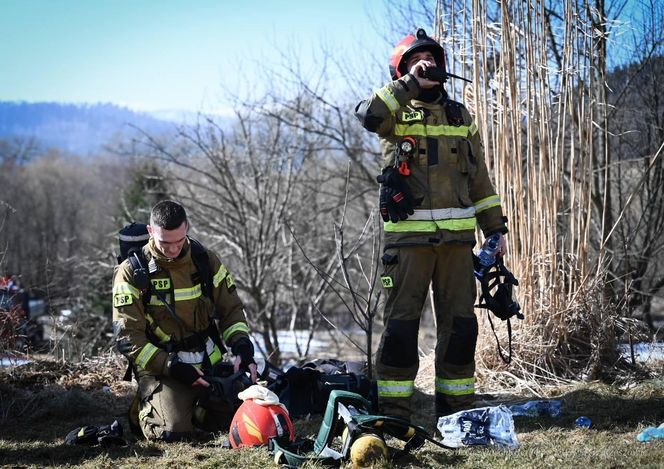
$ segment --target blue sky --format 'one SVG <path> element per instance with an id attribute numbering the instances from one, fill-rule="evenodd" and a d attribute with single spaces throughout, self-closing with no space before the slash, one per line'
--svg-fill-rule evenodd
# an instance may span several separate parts
<path id="1" fill-rule="evenodd" d="M 209 110 L 223 103 L 223 86 L 233 89 L 244 86 L 260 88 L 262 80 L 267 79 L 265 71 L 280 61 L 280 50 L 292 50 L 305 66 L 311 65 L 314 52 L 322 45 L 341 50 L 357 51 L 356 42 L 360 36 L 369 49 L 387 57 L 390 49 L 373 24 L 384 7 L 380 0 L 272 0 L 0 0 L 0 100 L 83 102 L 111 102 L 143 110 L 179 109 L 188 110 Z M 258 63 L 265 64 L 265 69 L 257 67 Z"/>

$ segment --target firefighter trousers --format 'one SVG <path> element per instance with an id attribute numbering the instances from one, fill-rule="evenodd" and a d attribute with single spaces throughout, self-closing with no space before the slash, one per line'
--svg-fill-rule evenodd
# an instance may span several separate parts
<path id="1" fill-rule="evenodd" d="M 232 410 L 224 398 L 211 403 L 209 397 L 210 389 L 199 386 L 188 386 L 168 377 L 163 376 L 158 378 L 150 376 L 141 376 L 139 380 L 139 404 L 138 423 L 143 434 L 148 440 L 178 441 L 188 439 L 192 436 L 195 427 L 205 431 L 227 431 L 232 415 Z"/>
<path id="2" fill-rule="evenodd" d="M 383 317 L 384 329 L 376 357 L 379 404 L 381 413 L 406 418 L 411 417 L 411 400 L 419 364 L 418 351 L 418 334 L 422 311 L 431 285 L 437 323 L 435 357 L 435 397 L 436 417 L 446 415 L 471 406 L 474 400 L 475 351 L 478 332 L 477 320 L 474 311 L 476 287 L 473 271 L 472 246 L 468 244 L 437 244 L 428 246 L 398 246 L 388 245 L 383 256 L 384 272 L 381 279 L 387 294 Z"/>

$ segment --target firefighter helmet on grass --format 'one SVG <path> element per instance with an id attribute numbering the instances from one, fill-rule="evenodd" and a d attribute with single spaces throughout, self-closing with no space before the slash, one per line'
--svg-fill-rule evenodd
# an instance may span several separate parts
<path id="1" fill-rule="evenodd" d="M 294 441 L 294 435 L 293 426 L 287 411 L 283 406 L 274 404 L 268 405 L 259 405 L 252 399 L 247 399 L 237 410 L 230 425 L 229 438 L 232 448 L 249 447 L 267 445 L 270 437 L 287 437 L 290 442 Z"/>

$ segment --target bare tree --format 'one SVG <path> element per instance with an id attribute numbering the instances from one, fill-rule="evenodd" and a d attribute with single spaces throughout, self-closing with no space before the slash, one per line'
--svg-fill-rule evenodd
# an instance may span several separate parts
<path id="1" fill-rule="evenodd" d="M 0 231 L 0 242 L 3 254 L 3 270 L 19 275 L 29 295 L 48 301 L 51 325 L 55 325 L 61 309 L 72 310 L 73 327 L 55 329 L 54 335 L 58 340 L 58 355 L 77 357 L 94 354 L 107 345 L 108 338 L 103 335 L 110 330 L 110 286 L 116 241 L 115 234 L 116 195 L 121 192 L 124 170 L 113 160 L 101 157 L 84 160 L 52 150 L 42 152 L 35 140 L 0 142 L 3 157 L 0 161 L 0 204 L 4 207 L 11 207 Z"/>
<path id="2" fill-rule="evenodd" d="M 325 299 L 319 283 L 294 258 L 296 247 L 289 231 L 307 232 L 307 245 L 317 261 L 327 258 L 333 246 L 324 234 L 326 215 L 334 210 L 335 204 L 324 197 L 326 192 L 333 193 L 333 186 L 318 175 L 317 169 L 325 170 L 329 152 L 319 150 L 324 147 L 315 133 L 293 131 L 276 119 L 269 119 L 245 106 L 237 114 L 237 126 L 229 134 L 212 120 L 204 118 L 194 128 L 182 128 L 174 142 L 164 143 L 146 135 L 142 153 L 158 162 L 166 171 L 166 177 L 174 195 L 183 200 L 191 213 L 194 229 L 210 247 L 220 253 L 233 275 L 245 301 L 249 321 L 262 340 L 259 344 L 268 358 L 278 362 L 281 358 L 279 329 L 300 327 L 313 332 L 321 319 L 314 309 L 323 306 Z"/>

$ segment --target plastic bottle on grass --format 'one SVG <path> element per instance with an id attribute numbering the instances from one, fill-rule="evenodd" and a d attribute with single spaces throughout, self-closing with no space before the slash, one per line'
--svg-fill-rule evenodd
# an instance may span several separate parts
<path id="1" fill-rule="evenodd" d="M 512 414 L 506 406 L 501 405 L 494 407 L 486 407 L 458 412 L 438 419 L 437 427 L 443 438 L 443 444 L 453 447 L 484 445 L 492 445 L 505 446 L 509 448 L 517 448 L 519 443 L 516 436 Z"/>
<path id="2" fill-rule="evenodd" d="M 581 428 L 589 428 L 592 424 L 591 419 L 586 416 L 581 416 L 577 418 L 575 422 L 578 427 Z"/>
<path id="3" fill-rule="evenodd" d="M 560 400 L 534 400 L 519 404 L 515 404 L 508 406 L 514 416 L 521 416 L 536 417 L 540 416 L 559 417 L 562 411 L 562 404 Z"/>
<path id="4" fill-rule="evenodd" d="M 647 442 L 656 439 L 664 439 L 664 423 L 657 427 L 649 427 L 645 429 L 640 433 L 636 437 L 637 441 L 643 442 Z"/>

